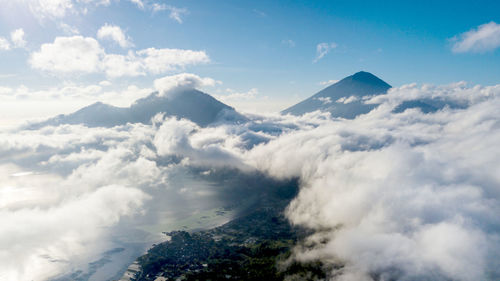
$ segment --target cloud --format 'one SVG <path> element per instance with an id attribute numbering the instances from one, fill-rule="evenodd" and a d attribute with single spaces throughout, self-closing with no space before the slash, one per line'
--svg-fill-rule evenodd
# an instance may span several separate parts
<path id="1" fill-rule="evenodd" d="M 137 76 L 146 75 L 146 72 L 144 68 L 144 65 L 134 52 L 129 51 L 127 55 L 109 54 L 105 55 L 102 61 L 103 67 L 105 72 L 107 76 L 113 78 L 113 77 L 132 76 Z"/>
<path id="2" fill-rule="evenodd" d="M 9 126 L 20 125 L 29 120 L 36 120 L 40 121 L 44 118 L 53 117 L 54 113 L 68 114 L 97 101 L 99 101 L 120 107 L 128 107 L 137 99 L 145 97 L 153 92 L 153 88 L 144 87 L 144 88 L 131 84 L 122 86 L 118 84 L 107 87 L 108 83 L 100 83 L 95 85 L 84 83 L 70 83 L 66 82 L 58 85 L 40 88 L 29 88 L 24 86 L 12 87 L 0 87 L 0 98 L 3 102 L 0 105 L 0 109 L 4 114 L 1 120 L 3 126 Z"/>
<path id="3" fill-rule="evenodd" d="M 178 212 L 192 213 L 215 206 L 228 190 L 237 193 L 249 182 L 238 181 L 221 192 L 222 182 L 205 184 L 185 171 L 192 169 L 215 172 L 230 168 L 232 173 L 224 173 L 224 180 L 236 174 L 234 168 L 248 175 L 260 172 L 277 179 L 300 178 L 300 192 L 285 211 L 291 222 L 309 229 L 304 245 L 297 245 L 291 258 L 300 261 L 321 260 L 325 265 L 338 264 L 326 277 L 332 280 L 496 280 L 500 274 L 498 264 L 500 249 L 500 207 L 498 143 L 500 139 L 500 85 L 468 87 L 464 82 L 439 86 L 411 84 L 391 89 L 387 94 L 371 98 L 379 107 L 352 120 L 330 119 L 328 113 L 315 112 L 301 116 L 263 115 L 248 115 L 246 123 L 217 123 L 203 128 L 185 119 L 156 116 L 151 124 L 129 124 L 112 128 L 89 128 L 79 125 L 48 126 L 37 130 L 0 131 L 0 222 L 7 227 L 0 235 L 0 271 L 11 280 L 29 280 L 75 272 L 88 262 L 97 260 L 102 252 L 116 247 L 113 232 L 130 237 L 147 222 L 165 229 L 160 218 L 176 220 Z M 155 80 L 155 89 L 168 91 L 174 88 L 217 84 L 214 80 L 185 73 Z M 398 113 L 392 112 L 403 100 L 432 99 L 447 103 L 460 102 L 462 107 L 445 107 L 428 115 L 414 108 Z M 14 90 L 4 89 L 5 95 L 12 95 Z"/>
<path id="4" fill-rule="evenodd" d="M 9 41 L 5 38 L 4 37 L 0 37 L 0 50 L 10 50 L 10 45 Z"/>
<path id="5" fill-rule="evenodd" d="M 154 82 L 155 89 L 161 93 L 162 95 L 170 92 L 176 90 L 180 90 L 191 89 L 208 86 L 214 86 L 219 83 L 222 83 L 219 81 L 217 81 L 211 78 L 202 78 L 197 75 L 189 73 L 183 73 L 156 79 Z"/>
<path id="6" fill-rule="evenodd" d="M 290 39 L 285 40 L 285 39 L 281 41 L 281 43 L 291 48 L 295 47 L 296 45 L 295 41 L 294 41 Z"/>
<path id="7" fill-rule="evenodd" d="M 68 24 L 61 22 L 60 24 L 59 22 L 58 28 L 63 31 L 66 35 L 79 35 L 80 33 L 78 29 L 76 27 L 68 25 Z"/>
<path id="8" fill-rule="evenodd" d="M 346 104 L 354 102 L 359 100 L 359 97 L 354 96 L 350 96 L 348 97 L 344 97 L 340 98 L 335 102 L 340 103 Z"/>
<path id="9" fill-rule="evenodd" d="M 264 12 L 264 11 L 256 9 L 251 10 L 259 17 L 263 18 L 268 16 L 267 13 Z"/>
<path id="10" fill-rule="evenodd" d="M 17 140 L 9 141 L 5 138 L 8 134 L 2 131 L 0 139 L 2 143 L 8 145 L 11 151 L 29 151 L 28 162 L 24 167 L 14 164 L 4 164 L 24 158 L 19 155 L 11 155 L 1 160 L 0 169 L 2 173 L 1 180 L 0 221 L 4 226 L 0 239 L 0 270 L 2 279 L 11 280 L 42 280 L 51 279 L 73 268 L 77 267 L 87 270 L 84 266 L 90 261 L 98 259 L 100 254 L 117 246 L 114 238 L 121 221 L 126 217 L 132 218 L 142 213 L 145 202 L 151 199 L 143 185 L 150 185 L 144 176 L 163 182 L 162 175 L 156 166 L 139 154 L 133 152 L 134 144 L 121 142 L 125 136 L 118 131 L 108 130 L 88 130 L 80 126 L 66 127 L 36 131 L 17 131 Z M 100 144 L 108 147 L 107 152 L 95 149 L 99 138 L 106 141 Z M 38 172 L 17 172 L 21 169 L 34 169 Z M 86 131 L 85 137 L 78 140 L 75 136 Z M 112 174 L 118 175 L 115 179 L 108 178 Z M 38 146 L 43 143 L 47 144 L 44 149 Z M 6 150 L 2 149 L 1 154 L 5 156 Z M 138 139 L 137 148 L 142 147 Z M 127 180 L 134 177 L 139 180 Z M 47 167 L 50 171 L 42 172 Z M 91 179 L 89 173 L 93 174 Z"/>
<path id="11" fill-rule="evenodd" d="M 126 36 L 125 34 L 119 26 L 111 25 L 110 25 L 106 23 L 106 24 L 99 29 L 97 33 L 97 38 L 102 39 L 112 40 L 119 44 L 122 48 L 127 48 L 133 46 L 130 37 Z"/>
<path id="12" fill-rule="evenodd" d="M 19 48 L 23 48 L 26 46 L 26 42 L 24 38 L 24 34 L 25 35 L 23 28 L 22 30 L 22 27 L 11 32 L 11 40 L 15 47 Z"/>
<path id="13" fill-rule="evenodd" d="M 377 280 L 376 276 L 391 279 L 405 280 L 430 278 L 436 280 L 469 280 L 488 279 L 491 270 L 495 271 L 492 276 L 498 276 L 497 264 L 490 261 L 499 254 L 500 220 L 491 216 L 499 207 L 500 193 L 496 187 L 500 179 L 495 168 L 492 144 L 500 139 L 499 119 L 495 108 L 500 102 L 500 86 L 466 88 L 463 84 L 434 87 L 412 85 L 391 90 L 382 105 L 370 113 L 352 120 L 326 122 L 310 121 L 318 125 L 288 133 L 257 147 L 249 153 L 257 166 L 280 178 L 301 176 L 301 191 L 288 208 L 287 214 L 291 221 L 316 231 L 307 240 L 308 247 L 297 247 L 295 258 L 302 261 L 317 260 L 345 265 L 342 269 L 331 271 L 332 280 Z M 408 99 L 431 97 L 440 100 L 466 100 L 468 105 L 465 109 L 444 109 L 433 114 L 425 114 L 413 108 L 397 115 L 391 111 L 401 101 L 401 97 Z M 481 172 L 480 167 L 489 167 Z"/>
<path id="14" fill-rule="evenodd" d="M 99 263 L 107 264 L 101 274 L 115 274 L 144 251 L 140 243 L 149 246 L 160 241 L 161 233 L 172 228 L 164 220 L 173 221 L 185 216 L 218 208 L 225 197 L 231 205 L 243 199 L 228 194 L 240 194 L 233 185 L 230 190 L 222 181 L 215 190 L 213 182 L 201 182 L 184 168 L 190 161 L 169 161 L 167 156 L 174 153 L 181 157 L 190 156 L 193 164 L 210 164 L 212 168 L 227 166 L 232 160 L 235 167 L 238 161 L 231 152 L 216 146 L 222 142 L 238 144 L 238 136 L 225 136 L 225 128 L 202 129 L 190 121 L 158 117 L 152 125 L 134 124 L 112 128 L 89 128 L 79 125 L 48 126 L 37 130 L 0 131 L 0 221 L 4 226 L 0 239 L 0 270 L 2 279 L 15 280 L 77 279 L 99 268 Z M 102 261 L 102 254 L 118 248 L 137 249 L 129 253 L 132 258 L 111 257 L 112 262 Z M 236 182 L 237 186 L 248 187 L 248 183 Z"/>
<path id="15" fill-rule="evenodd" d="M 475 29 L 473 29 L 457 36 L 451 40 L 456 41 L 451 50 L 455 53 L 464 53 L 468 52 L 477 53 L 482 53 L 495 50 L 500 47 L 500 25 L 494 22 L 490 22 L 479 26 Z"/>
<path id="16" fill-rule="evenodd" d="M 76 36 L 71 37 L 56 37 L 53 43 L 48 43 L 42 44 L 39 51 L 32 53 L 29 62 L 32 68 L 51 72 L 62 73 L 74 72 L 91 73 L 98 72 L 100 68 L 101 59 L 104 54 L 104 51 L 96 40 L 90 37 Z"/>
<path id="17" fill-rule="evenodd" d="M 170 18 L 178 22 L 178 23 L 182 23 L 183 22 L 182 17 L 182 15 L 190 14 L 188 10 L 184 8 L 179 8 L 172 6 L 164 4 L 153 3 L 151 7 L 151 8 L 153 12 L 154 13 L 166 10 L 170 12 L 169 15 Z"/>
<path id="18" fill-rule="evenodd" d="M 120 0 L 21 0 L 20 3 L 27 6 L 33 16 L 40 20 L 49 20 L 58 21 L 65 18 L 69 15 L 75 16 L 86 15 L 90 8 L 94 8 L 102 6 L 107 7 L 114 3 L 120 3 Z M 170 10 L 171 12 L 170 17 L 178 21 L 182 22 L 181 15 L 187 13 L 187 9 L 181 9 L 147 0 L 148 1 L 140 0 L 129 0 L 127 1 L 133 4 L 139 9 L 144 11 L 153 10 Z"/>
<path id="19" fill-rule="evenodd" d="M 57 37 L 53 43 L 46 43 L 41 46 L 40 50 L 32 53 L 30 57 L 29 62 L 32 68 L 41 70 L 57 74 L 80 73 L 104 73 L 110 77 L 133 76 L 145 75 L 148 73 L 159 74 L 184 68 L 189 65 L 206 63 L 210 62 L 208 55 L 203 51 L 199 51 L 176 49 L 162 49 L 150 48 L 137 51 L 129 51 L 127 55 L 115 54 L 107 54 L 101 46 L 98 41 L 91 37 L 75 36 L 70 37 Z"/>
<path id="20" fill-rule="evenodd" d="M 73 0 L 32 0 L 28 1 L 30 10 L 31 10 L 32 14 L 42 19 L 47 18 L 61 18 L 65 17 L 68 11 L 72 11 L 74 7 Z"/>
<path id="21" fill-rule="evenodd" d="M 4 50 L 5 51 L 9 50 L 13 48 L 23 48 L 25 47 L 27 42 L 26 41 L 24 37 L 25 34 L 23 28 L 18 28 L 20 29 L 13 30 L 10 34 L 10 42 L 7 38 L 3 37 L 0 37 L 0 50 Z"/>
<path id="22" fill-rule="evenodd" d="M 316 58 L 312 61 L 315 62 L 316 62 L 320 60 L 321 59 L 333 49 L 337 47 L 337 44 L 335 43 L 319 43 L 316 48 Z"/>
<path id="23" fill-rule="evenodd" d="M 128 0 L 132 3 L 136 4 L 138 8 L 143 9 L 144 9 L 145 6 L 143 1 L 141 0 Z"/>
<path id="24" fill-rule="evenodd" d="M 314 99 L 321 101 L 324 105 L 332 103 L 332 101 L 330 97 L 319 97 Z"/>
<path id="25" fill-rule="evenodd" d="M 336 83 L 340 80 L 330 79 L 332 80 L 322 81 L 318 84 L 323 85 L 331 85 Z"/>
<path id="26" fill-rule="evenodd" d="M 50 209 L 41 208 L 23 208 L 16 212 L 4 208 L 0 220 L 4 226 L 0 239 L 1 246 L 0 256 L 10 258 L 1 258 L 2 262 L 0 266 L 2 277 L 8 280 L 43 280 L 48 279 L 58 273 L 61 267 L 74 266 L 79 259 L 89 258 L 99 246 L 110 246 L 98 240 L 107 234 L 107 228 L 118 223 L 120 217 L 133 215 L 147 198 L 145 194 L 139 190 L 117 186 L 108 186 L 76 198 L 69 199 L 58 206 Z M 7 244 L 9 240 L 16 241 L 18 246 L 14 249 Z M 23 191 L 33 196 L 33 190 L 26 189 Z M 26 231 L 28 227 L 37 231 Z M 9 198 L 12 194 L 6 194 Z"/>
<path id="27" fill-rule="evenodd" d="M 108 87 L 112 85 L 112 83 L 110 81 L 104 80 L 100 82 L 99 81 L 99 85 L 104 87 Z"/>

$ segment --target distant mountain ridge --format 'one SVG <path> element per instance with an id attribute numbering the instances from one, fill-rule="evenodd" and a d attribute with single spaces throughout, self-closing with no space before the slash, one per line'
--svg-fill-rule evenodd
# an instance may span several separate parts
<path id="1" fill-rule="evenodd" d="M 168 116 L 174 116 L 190 120 L 203 127 L 218 121 L 227 121 L 236 122 L 245 120 L 245 117 L 236 112 L 235 109 L 221 102 L 209 95 L 195 89 L 190 89 L 171 92 L 165 95 L 160 95 L 157 91 L 144 98 L 138 99 L 129 107 L 118 107 L 98 102 L 90 105 L 70 114 L 60 115 L 42 122 L 30 124 L 28 129 L 35 129 L 50 125 L 55 126 L 62 124 L 81 124 L 91 127 L 111 127 L 128 123 L 149 123 L 154 116 L 159 113 L 164 113 Z"/>
<path id="2" fill-rule="evenodd" d="M 343 79 L 336 83 L 325 88 L 309 98 L 281 112 L 287 114 L 300 115 L 318 110 L 330 112 L 333 117 L 341 117 L 351 119 L 359 115 L 370 111 L 377 105 L 363 104 L 363 98 L 374 95 L 384 94 L 392 87 L 376 76 L 368 72 L 361 71 Z"/>

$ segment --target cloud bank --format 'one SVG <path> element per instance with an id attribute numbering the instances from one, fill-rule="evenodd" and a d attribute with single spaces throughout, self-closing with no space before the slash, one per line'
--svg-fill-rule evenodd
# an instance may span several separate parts
<path id="1" fill-rule="evenodd" d="M 438 86 L 412 84 L 392 89 L 388 93 L 363 102 L 380 104 L 376 109 L 353 120 L 331 119 L 327 113 L 314 112 L 300 117 L 275 115 L 249 115 L 245 123 L 223 123 L 202 128 L 187 120 L 156 116 L 151 125 L 133 124 L 111 128 L 88 128 L 78 125 L 64 125 L 27 131 L 5 131 L 0 136 L 0 166 L 2 178 L 0 190 L 0 223 L 7 226 L 0 236 L 0 272 L 9 280 L 25 280 L 49 278 L 76 269 L 82 260 L 91 260 L 103 250 L 113 248 L 112 234 L 126 226 L 137 226 L 137 217 L 148 218 L 171 216 L 182 209 L 213 203 L 220 194 L 211 184 L 199 189 L 197 184 L 188 183 L 181 188 L 173 184 L 182 169 L 201 171 L 208 175 L 227 168 L 244 174 L 263 173 L 277 179 L 300 178 L 300 192 L 286 210 L 291 222 L 311 229 L 314 233 L 295 249 L 292 258 L 300 261 L 319 260 L 326 264 L 343 264 L 327 273 L 330 280 L 494 280 L 499 278 L 500 228 L 500 174 L 497 144 L 500 140 L 500 85 L 467 87 L 463 82 L 450 85 Z M 427 115 L 415 107 L 396 114 L 394 110 L 401 102 L 419 99 L 436 100 L 452 105 Z M 158 87 L 183 84 L 199 85 L 204 79 L 190 74 L 158 79 Z"/>

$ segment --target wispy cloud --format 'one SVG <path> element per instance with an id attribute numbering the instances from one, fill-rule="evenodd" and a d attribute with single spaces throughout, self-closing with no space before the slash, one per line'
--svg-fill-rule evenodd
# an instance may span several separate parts
<path id="1" fill-rule="evenodd" d="M 337 44 L 332 42 L 333 43 L 319 43 L 316 47 L 316 58 L 312 61 L 315 62 L 316 62 L 323 58 L 326 55 L 333 49 L 337 47 Z"/>
<path id="2" fill-rule="evenodd" d="M 268 16 L 267 13 L 266 13 L 263 11 L 256 9 L 251 10 L 259 17 L 266 17 Z"/>
<path id="3" fill-rule="evenodd" d="M 58 24 L 58 28 L 62 31 L 67 35 L 76 35 L 80 34 L 80 31 L 74 26 L 72 26 L 63 22 L 62 22 Z"/>
<path id="4" fill-rule="evenodd" d="M 180 8 L 164 4 L 153 3 L 151 7 L 153 11 L 153 13 L 163 11 L 169 11 L 169 17 L 179 23 L 183 23 L 183 21 L 182 16 L 187 14 L 190 12 L 185 8 Z"/>
<path id="5" fill-rule="evenodd" d="M 128 0 L 131 2 L 137 5 L 138 8 L 143 9 L 145 8 L 145 5 L 143 1 L 141 0 Z"/>
<path id="6" fill-rule="evenodd" d="M 10 50 L 10 45 L 9 41 L 5 38 L 4 37 L 0 37 L 0 50 Z"/>
<path id="7" fill-rule="evenodd" d="M 338 82 L 340 80 L 330 79 L 332 80 L 322 81 L 318 83 L 321 85 L 330 85 Z"/>
<path id="8" fill-rule="evenodd" d="M 456 41 L 451 50 L 455 53 L 467 53 L 465 52 L 481 53 L 494 50 L 500 47 L 500 24 L 493 22 L 481 25 L 476 28 L 461 34 L 452 38 L 452 41 Z"/>
<path id="9" fill-rule="evenodd" d="M 287 46 L 291 48 L 295 47 L 296 45 L 295 41 L 294 41 L 290 39 L 283 39 L 281 42 L 282 44 Z"/>

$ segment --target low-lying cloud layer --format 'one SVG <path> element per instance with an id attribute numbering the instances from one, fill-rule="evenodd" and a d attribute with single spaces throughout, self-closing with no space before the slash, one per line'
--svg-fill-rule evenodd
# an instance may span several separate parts
<path id="1" fill-rule="evenodd" d="M 189 184 L 179 189 L 173 183 L 180 169 L 199 169 L 206 175 L 222 169 L 236 169 L 249 174 L 259 172 L 278 179 L 300 178 L 300 192 L 286 211 L 291 222 L 312 229 L 314 234 L 295 250 L 293 257 L 300 261 L 315 260 L 346 266 L 328 273 L 331 280 L 489 280 L 498 278 L 500 243 L 500 167 L 497 146 L 500 140 L 500 86 L 472 87 L 460 83 L 446 86 L 408 85 L 390 90 L 387 95 L 374 97 L 366 102 L 380 104 L 376 109 L 353 120 L 332 119 L 326 114 L 316 112 L 300 117 L 273 115 L 250 115 L 244 124 L 221 124 L 202 128 L 189 121 L 156 116 L 151 125 L 131 124 L 110 128 L 88 128 L 76 125 L 43 128 L 39 130 L 3 132 L 0 136 L 0 166 L 2 178 L 0 190 L 0 223 L 4 226 L 0 238 L 0 279 L 11 280 L 45 279 L 76 269 L 83 260 L 89 261 L 113 246 L 113 233 L 126 222 L 139 225 L 137 218 L 151 218 L 161 205 L 163 215 L 185 208 L 196 209 L 196 205 L 221 196 L 216 185 L 200 188 Z M 450 105 L 428 115 L 415 108 L 395 114 L 393 110 L 404 100 L 437 100 Z"/>

